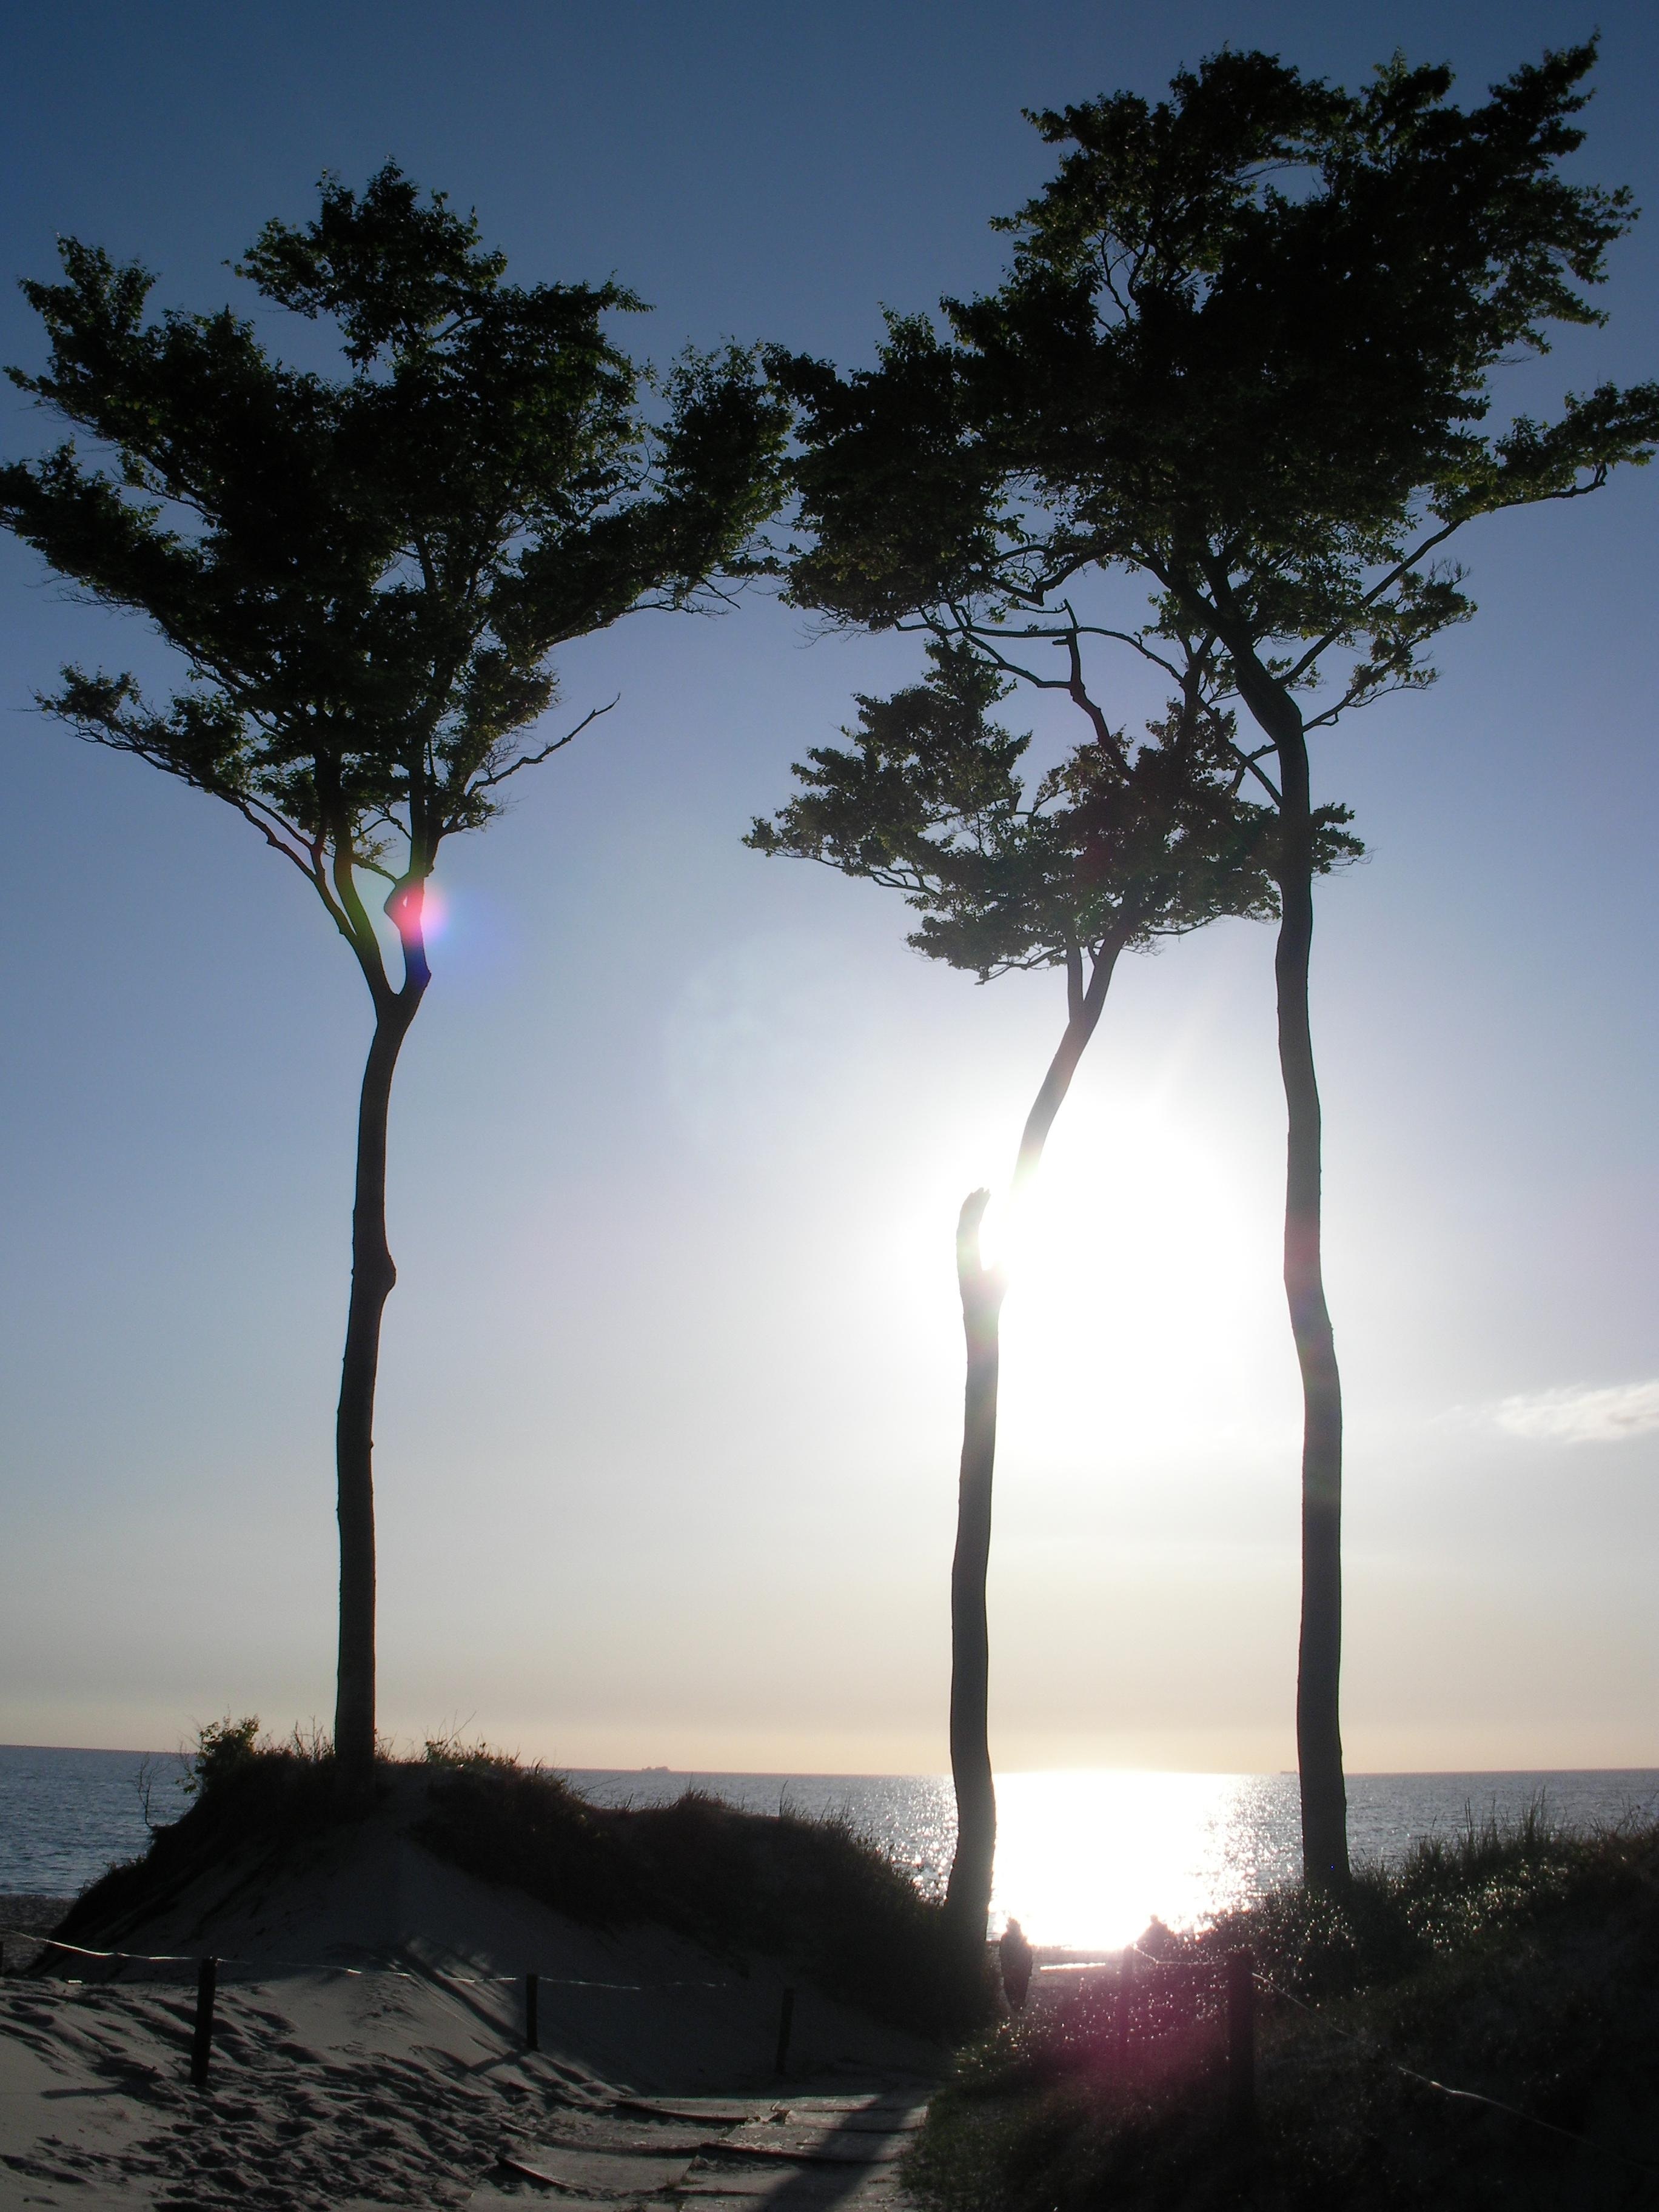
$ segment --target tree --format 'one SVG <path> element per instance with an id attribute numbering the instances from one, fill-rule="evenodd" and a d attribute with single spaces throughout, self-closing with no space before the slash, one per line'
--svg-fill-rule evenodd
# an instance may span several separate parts
<path id="1" fill-rule="evenodd" d="M 943 302 L 944 335 L 925 317 L 892 317 L 877 368 L 848 377 L 804 358 L 775 364 L 805 410 L 798 480 L 811 540 L 790 567 L 792 597 L 841 621 L 924 628 L 1034 682 L 1085 695 L 1085 665 L 1122 647 L 1177 674 L 1195 661 L 1257 726 L 1236 757 L 1279 816 L 1278 1029 L 1288 1119 L 1285 1282 L 1304 1390 L 1303 1606 L 1296 1706 L 1305 1873 L 1316 1883 L 1346 1881 L 1346 1794 L 1340 1733 L 1341 1431 L 1340 1386 L 1322 1273 L 1320 1108 L 1308 1010 L 1316 836 L 1308 734 L 1385 694 L 1431 682 L 1430 642 L 1474 609 L 1440 549 L 1476 516 L 1599 489 L 1619 462 L 1647 460 L 1659 435 L 1659 386 L 1599 386 L 1544 426 L 1522 415 L 1492 434 L 1493 373 L 1510 359 L 1547 349 L 1549 326 L 1602 320 L 1585 294 L 1632 215 L 1627 193 L 1565 181 L 1559 165 L 1577 146 L 1593 42 L 1524 66 L 1468 112 L 1449 102 L 1449 71 L 1389 64 L 1358 94 L 1331 88 L 1261 52 L 1224 52 L 1176 77 L 1164 103 L 1124 93 L 1030 118 L 1048 143 L 1066 148 L 1054 180 L 1002 228 L 1017 240 L 1009 276 L 991 296 Z M 1055 647 L 1068 658 L 1059 677 L 1030 663 Z"/>
<path id="2" fill-rule="evenodd" d="M 360 1780 L 374 1757 L 375 1585 L 372 1434 L 382 1311 L 396 1279 L 384 1221 L 388 1103 L 398 1055 L 430 981 L 422 902 L 443 842 L 492 819 L 509 779 L 556 753 L 603 708 L 550 738 L 535 726 L 558 695 L 550 653 L 641 606 L 692 607 L 774 503 L 783 410 L 743 352 L 681 358 L 654 428 L 641 408 L 641 373 L 605 333 L 605 318 L 641 306 L 617 284 L 507 284 L 504 256 L 480 248 L 477 225 L 386 166 L 359 196 L 325 178 L 319 216 L 303 228 L 269 222 L 238 268 L 268 303 L 336 325 L 345 362 L 336 379 L 282 364 L 232 311 L 145 319 L 152 276 L 72 240 L 62 243 L 63 282 L 23 285 L 51 340 L 48 368 L 12 380 L 103 449 L 89 461 L 71 443 L 0 471 L 0 519 L 100 604 L 146 615 L 185 663 L 186 682 L 163 707 L 147 704 L 133 678 L 70 670 L 42 706 L 90 740 L 132 755 L 234 807 L 309 884 L 360 966 L 374 1009 L 357 1139 L 350 1293 L 337 1430 L 341 1574 L 336 1751 L 343 1774 Z M 394 981 L 365 879 L 380 882 L 401 970 Z"/>
<path id="3" fill-rule="evenodd" d="M 987 719 L 1014 688 L 971 642 L 933 641 L 927 679 L 883 700 L 860 696 L 849 748 L 816 748 L 794 770 L 802 788 L 773 822 L 756 822 L 746 842 L 760 851 L 811 859 L 900 891 L 922 920 L 908 941 L 919 951 L 987 981 L 1013 970 L 1064 969 L 1066 1024 L 1023 1128 L 1010 1186 L 1016 1202 L 1037 1170 L 1048 1136 L 1102 1014 L 1118 957 L 1226 915 L 1265 915 L 1273 911 L 1272 811 L 1242 799 L 1231 717 L 1211 708 L 1197 664 L 1166 714 L 1136 744 L 1089 707 L 1086 737 L 1028 791 L 1018 769 L 1030 742 Z M 950 1738 L 957 1830 L 946 1906 L 969 1956 L 982 1947 L 992 1886 L 997 1815 L 988 1732 L 988 1634 L 986 1600 L 996 1435 L 1003 1272 L 983 1264 L 979 1230 L 990 1193 L 980 1189 L 962 1207 L 956 1246 L 966 1348 L 963 1436 L 951 1585 L 952 1653 Z M 1337 810 L 1322 810 L 1317 828 L 1320 866 L 1354 851 Z"/>

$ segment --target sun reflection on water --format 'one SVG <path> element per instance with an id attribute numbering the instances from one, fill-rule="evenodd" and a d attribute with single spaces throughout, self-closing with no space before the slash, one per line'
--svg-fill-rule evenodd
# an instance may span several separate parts
<path id="1" fill-rule="evenodd" d="M 1034 1943 L 1102 1950 L 1119 1948 L 1143 1934 L 1154 1915 L 1171 1927 L 1188 1927 L 1245 1901 L 1294 1871 L 1284 1783 L 1276 1777 L 1097 1770 L 1005 1773 L 998 1776 L 998 1838 L 993 1926 L 999 1929 L 1012 1913 Z"/>
<path id="2" fill-rule="evenodd" d="M 1296 1776 L 1097 1769 L 998 1772 L 998 1837 L 991 1933 L 1016 1916 L 1035 1944 L 1079 1952 L 1112 1951 L 1143 1935 L 1154 1917 L 1173 1928 L 1188 1928 L 1296 1878 L 1300 1863 L 1298 1795 Z M 752 1810 L 840 1819 L 888 1855 L 931 1896 L 941 1894 L 950 1869 L 956 1826 L 949 1777 L 695 1774 L 659 1770 L 574 1771 L 569 1778 L 597 1802 L 670 1803 L 690 1786 Z M 1641 1771 L 1349 1776 L 1350 1840 L 1357 1862 L 1396 1861 L 1417 1837 L 1459 1833 L 1470 1820 L 1513 1821 L 1537 1805 L 1569 1827 L 1659 1815 L 1659 1771 Z"/>

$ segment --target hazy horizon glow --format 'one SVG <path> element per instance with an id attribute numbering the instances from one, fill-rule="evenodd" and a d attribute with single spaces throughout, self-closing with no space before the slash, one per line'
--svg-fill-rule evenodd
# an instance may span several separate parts
<path id="1" fill-rule="evenodd" d="M 790 763 L 919 667 L 915 640 L 820 637 L 762 592 L 720 621 L 638 620 L 560 656 L 561 716 L 621 703 L 523 787 L 507 819 L 446 848 L 432 893 L 434 982 L 406 1048 L 392 1114 L 390 1304 L 377 1430 L 382 1726 L 406 1745 L 453 1727 L 559 1765 L 847 1774 L 942 1771 L 962 1353 L 951 1240 L 963 1194 L 1002 1184 L 1065 1013 L 1058 976 L 973 983 L 908 951 L 901 901 L 740 847 L 746 824 L 787 797 Z M 1659 915 L 1648 828 L 1659 809 L 1650 634 L 1656 568 L 1653 471 L 1557 510 L 1492 521 L 1459 543 L 1480 612 L 1444 641 L 1438 686 L 1320 735 L 1318 795 L 1351 802 L 1371 858 L 1320 888 L 1313 991 L 1327 1139 L 1327 1261 L 1347 1410 L 1346 1747 L 1355 1772 L 1658 1766 Z M 229 1711 L 285 1728 L 331 1712 L 336 1562 L 331 1447 L 367 994 L 319 905 L 228 810 L 43 726 L 30 702 L 65 660 L 169 677 L 145 629 L 74 605 L 19 547 L 0 543 L 0 737 L 7 767 L 0 1206 L 0 1738 L 167 1747 Z M 618 277 L 654 304 L 619 335 L 654 360 L 733 334 L 867 362 L 880 313 L 994 283 L 1008 243 L 986 226 L 1037 188 L 1051 158 L 1018 113 L 1124 83 L 1156 95 L 1178 65 L 1246 37 L 1351 82 L 1391 51 L 1453 62 L 1465 95 L 1589 21 L 1556 0 L 1481 9 L 1182 0 L 1161 12 L 1036 0 L 1018 37 L 985 5 L 789 16 L 744 0 L 688 15 L 656 0 L 604 19 L 507 5 L 133 10 L 73 0 L 16 23 L 3 111 L 7 272 L 48 276 L 60 231 L 159 270 L 158 305 L 248 304 L 224 267 L 269 215 L 303 217 L 325 167 L 357 182 L 388 155 L 468 207 L 525 279 Z M 993 1577 L 994 1756 L 1004 1769 L 1274 1773 L 1293 1764 L 1299 1397 L 1279 1279 L 1284 1117 L 1274 1049 L 1271 929 L 1231 922 L 1123 964 L 1018 1231 L 1007 1311 Z M 1543 416 L 1559 393 L 1659 366 L 1659 21 L 1626 1 L 1607 10 L 1586 164 L 1651 210 L 1613 257 L 1607 331 L 1570 333 L 1507 397 Z M 34 318 L 0 287 L 0 360 L 39 360 Z M 4 450 L 34 445 L 44 426 L 5 388 Z M 1112 714 L 1135 721 L 1159 703 L 1127 670 Z M 1053 743 L 1054 716 L 1017 698 L 1006 719 Z"/>

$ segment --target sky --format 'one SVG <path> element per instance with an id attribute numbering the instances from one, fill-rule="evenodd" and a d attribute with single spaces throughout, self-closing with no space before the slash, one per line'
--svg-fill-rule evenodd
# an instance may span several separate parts
<path id="1" fill-rule="evenodd" d="M 742 848 L 747 823 L 787 799 L 791 763 L 919 665 L 913 640 L 824 637 L 762 593 L 718 620 L 640 617 L 562 656 L 561 714 L 620 704 L 524 788 L 510 817 L 443 854 L 444 933 L 393 1099 L 388 1217 L 400 1279 L 387 1312 L 377 1431 L 381 1726 L 404 1744 L 453 1729 L 560 1765 L 851 1773 L 942 1770 L 962 1352 L 951 1233 L 966 1189 L 1000 1180 L 1065 1013 L 1054 976 L 975 982 L 913 954 L 892 894 Z M 1659 1310 L 1653 623 L 1659 471 L 1632 472 L 1590 501 L 1482 524 L 1462 547 L 1480 614 L 1443 641 L 1439 684 L 1320 736 L 1319 793 L 1352 805 L 1370 856 L 1319 892 L 1313 1003 L 1326 1121 L 1327 1269 L 1347 1402 L 1346 1747 L 1356 1771 L 1659 1765 Z M 1655 212 L 1613 251 L 1608 323 L 1514 377 L 1505 404 L 1659 372 L 1659 18 L 1633 0 L 1345 6 L 1060 0 L 623 5 L 59 3 L 5 11 L 0 88 L 0 272 L 50 276 L 58 233 L 147 263 L 163 304 L 249 303 L 226 267 L 270 214 L 303 221 L 325 169 L 359 184 L 387 157 L 469 207 L 521 280 L 621 278 L 653 304 L 625 341 L 654 360 L 731 335 L 868 362 L 881 314 L 996 283 L 1006 244 L 988 224 L 1040 187 L 1050 160 L 1020 109 L 1139 88 L 1231 41 L 1351 82 L 1395 49 L 1456 67 L 1462 96 L 1600 21 L 1605 47 L 1580 174 L 1631 185 Z M 0 544 L 0 1741 L 168 1748 L 227 1712 L 282 1730 L 331 1715 L 336 1559 L 331 1441 L 347 1282 L 352 1124 L 369 1010 L 360 977 L 314 900 L 227 808 L 72 738 L 30 705 L 65 659 L 168 675 L 143 628 L 76 603 L 15 544 Z M 1278 1275 L 1283 1158 L 1268 928 L 1231 922 L 1126 966 L 1049 1148 L 1006 1327 L 991 1605 L 996 1764 L 1273 1771 L 1292 1765 L 1300 1399 Z M 42 359 L 32 313 L 0 287 L 0 361 Z M 33 451 L 42 429 L 15 392 L 0 400 L 0 446 Z"/>

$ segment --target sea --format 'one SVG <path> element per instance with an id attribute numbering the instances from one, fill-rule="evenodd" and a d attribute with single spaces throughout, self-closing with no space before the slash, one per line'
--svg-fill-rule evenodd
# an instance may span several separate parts
<path id="1" fill-rule="evenodd" d="M 1180 1929 L 1255 1898 L 1293 1876 L 1300 1856 L 1296 1777 L 1067 1769 L 998 1776 L 999 1832 L 993 1929 L 1014 1915 L 1037 1945 L 1083 1951 L 1114 1949 L 1141 1936 L 1154 1918 Z M 0 1746 L 0 1925 L 6 1895 L 74 1896 L 114 1863 L 143 1850 L 148 1829 L 183 1812 L 185 1763 L 176 1753 Z M 1350 1836 L 1358 1860 L 1395 1862 L 1420 1837 L 1455 1837 L 1472 1823 L 1514 1823 L 1534 1809 L 1558 1826 L 1580 1829 L 1659 1815 L 1659 1770 L 1358 1775 L 1349 1777 Z M 598 1802 L 662 1803 L 693 1788 L 745 1808 L 842 1817 L 931 1890 L 943 1886 L 955 1833 L 950 1782 L 946 1777 L 700 1774 L 654 1770 L 573 1770 L 567 1778 Z"/>

